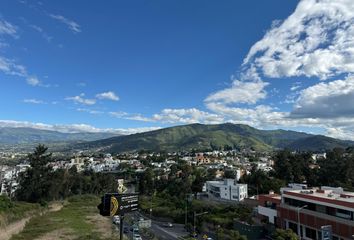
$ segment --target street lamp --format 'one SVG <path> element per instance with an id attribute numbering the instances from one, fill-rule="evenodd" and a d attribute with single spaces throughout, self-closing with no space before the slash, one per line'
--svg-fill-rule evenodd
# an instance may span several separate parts
<path id="1" fill-rule="evenodd" d="M 193 225 L 193 230 L 195 234 L 196 232 L 196 217 L 203 215 L 208 214 L 208 212 L 204 212 L 196 214 L 195 210 L 194 212 Z"/>
<path id="2" fill-rule="evenodd" d="M 186 199 L 185 214 L 185 229 L 187 229 L 188 215 L 188 202 L 193 200 L 192 199 L 191 196 L 192 198 L 193 194 L 186 194 Z"/>
<path id="3" fill-rule="evenodd" d="M 300 239 L 301 239 L 300 223 L 300 210 L 307 207 L 309 205 L 305 205 L 301 207 L 298 207 L 297 210 L 297 218 L 298 222 L 297 227 L 297 233 Z"/>

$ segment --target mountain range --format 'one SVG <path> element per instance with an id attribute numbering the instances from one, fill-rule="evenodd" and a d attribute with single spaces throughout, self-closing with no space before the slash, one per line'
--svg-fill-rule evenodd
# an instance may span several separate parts
<path id="1" fill-rule="evenodd" d="M 341 140 L 320 135 L 316 135 L 300 132 L 285 130 L 260 130 L 247 125 L 226 123 L 224 124 L 207 125 L 201 124 L 193 124 L 181 126 L 177 126 L 148 132 L 122 136 L 118 136 L 106 139 L 82 143 L 76 145 L 77 148 L 84 149 L 103 149 L 109 152 L 123 152 L 144 150 L 161 151 L 179 151 L 195 149 L 217 149 L 226 146 L 234 148 L 250 148 L 260 151 L 265 151 L 285 148 L 303 151 L 307 150 L 312 151 L 322 151 L 339 147 L 346 148 L 354 145 L 354 141 Z"/>
<path id="2" fill-rule="evenodd" d="M 11 127 L 0 127 L 0 144 L 14 145 L 29 144 L 47 143 L 64 142 L 74 142 L 91 141 L 117 136 L 117 134 L 109 133 L 93 133 L 89 132 L 77 133 L 66 133 L 55 131 L 37 129 L 33 128 Z"/>

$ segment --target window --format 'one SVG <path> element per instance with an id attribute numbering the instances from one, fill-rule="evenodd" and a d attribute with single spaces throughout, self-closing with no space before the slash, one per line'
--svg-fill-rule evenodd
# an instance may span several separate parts
<path id="1" fill-rule="evenodd" d="M 297 233 L 297 224 L 290 222 L 289 223 L 289 229 L 293 230 L 294 233 Z"/>
<path id="2" fill-rule="evenodd" d="M 316 230 L 309 228 L 306 227 L 305 232 L 305 236 L 308 238 L 312 239 L 316 239 Z"/>
<path id="3" fill-rule="evenodd" d="M 336 209 L 336 216 L 342 218 L 347 219 L 351 219 L 351 212 L 346 210 L 340 209 Z"/>

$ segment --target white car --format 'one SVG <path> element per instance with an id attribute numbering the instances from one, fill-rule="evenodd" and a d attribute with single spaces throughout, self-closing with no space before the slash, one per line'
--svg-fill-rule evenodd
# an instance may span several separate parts
<path id="1" fill-rule="evenodd" d="M 114 224 L 119 225 L 120 223 L 120 217 L 118 216 L 113 216 L 112 221 Z"/>
<path id="2" fill-rule="evenodd" d="M 133 240 L 142 240 L 141 236 L 139 234 L 135 234 L 134 233 Z"/>

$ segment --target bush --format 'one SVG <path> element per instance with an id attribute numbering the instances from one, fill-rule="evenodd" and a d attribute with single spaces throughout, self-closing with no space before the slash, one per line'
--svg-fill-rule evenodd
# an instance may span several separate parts
<path id="1" fill-rule="evenodd" d="M 0 212 L 2 212 L 14 207 L 14 205 L 8 197 L 4 196 L 0 196 Z"/>

